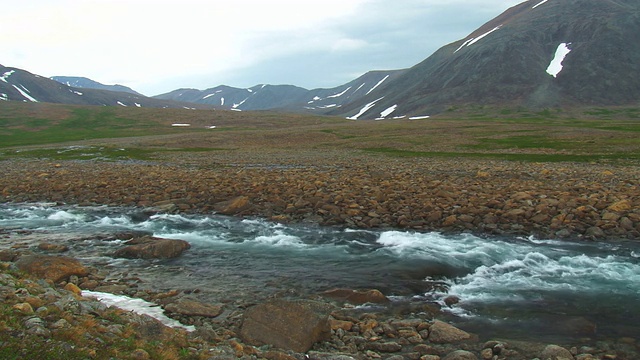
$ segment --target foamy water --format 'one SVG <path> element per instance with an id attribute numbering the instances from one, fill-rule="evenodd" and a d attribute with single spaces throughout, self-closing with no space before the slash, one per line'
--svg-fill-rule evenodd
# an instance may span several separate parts
<path id="1" fill-rule="evenodd" d="M 108 256 L 122 242 L 97 240 L 74 244 L 80 260 L 119 268 L 128 267 L 134 272 L 155 277 L 156 285 L 164 288 L 197 287 L 208 293 L 265 298 L 276 292 L 293 289 L 302 294 L 314 294 L 334 287 L 376 288 L 400 301 L 441 302 L 446 296 L 457 295 L 461 301 L 448 311 L 460 321 L 509 326 L 561 316 L 581 319 L 597 325 L 600 332 L 621 335 L 623 331 L 636 331 L 640 322 L 640 246 L 631 242 L 604 243 L 568 242 L 551 239 L 516 238 L 483 238 L 469 234 L 449 235 L 392 230 L 381 231 L 286 225 L 257 219 L 239 219 L 221 216 L 154 214 L 140 209 L 59 207 L 48 204 L 5 205 L 0 205 L 0 228 L 55 232 L 98 233 L 136 230 L 145 231 L 159 237 L 187 240 L 193 247 L 179 258 L 165 262 L 113 259 Z M 448 291 L 433 286 L 434 282 L 445 285 Z"/>

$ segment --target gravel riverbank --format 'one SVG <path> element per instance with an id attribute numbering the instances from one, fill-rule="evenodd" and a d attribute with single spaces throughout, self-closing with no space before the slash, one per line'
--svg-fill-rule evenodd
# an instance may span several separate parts
<path id="1" fill-rule="evenodd" d="M 470 232 L 478 234 L 509 234 L 566 239 L 639 239 L 640 235 L 640 173 L 639 167 L 581 163 L 529 163 L 483 160 L 439 159 L 404 159 L 364 156 L 339 157 L 334 154 L 275 154 L 259 154 L 248 159 L 229 156 L 174 158 L 169 162 L 130 163 L 90 161 L 49 162 L 45 161 L 3 161 L 0 191 L 4 202 L 52 201 L 73 204 L 99 204 L 153 207 L 167 212 L 206 213 L 216 212 L 228 215 L 261 217 L 283 222 L 307 222 L 356 228 L 399 228 L 419 231 Z"/>

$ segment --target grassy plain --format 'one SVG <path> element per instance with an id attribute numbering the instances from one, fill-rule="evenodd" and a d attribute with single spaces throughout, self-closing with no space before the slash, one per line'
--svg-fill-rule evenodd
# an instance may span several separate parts
<path id="1" fill-rule="evenodd" d="M 547 110 L 536 113 L 519 109 L 500 109 L 482 108 L 451 111 L 428 119 L 416 120 L 354 121 L 334 117 L 268 112 L 244 112 L 203 110 L 76 106 L 35 103 L 1 102 L 0 107 L 0 158 L 28 157 L 58 160 L 70 159 L 135 160 L 157 159 L 172 154 L 223 152 L 228 154 L 273 151 L 316 153 L 320 156 L 327 151 L 339 151 L 345 154 L 355 153 L 376 156 L 409 157 L 481 158 L 543 162 L 570 161 L 634 161 L 640 159 L 640 110 L 635 108 L 603 109 L 597 108 L 567 111 Z M 173 127 L 177 123 L 192 125 L 188 127 Z"/>

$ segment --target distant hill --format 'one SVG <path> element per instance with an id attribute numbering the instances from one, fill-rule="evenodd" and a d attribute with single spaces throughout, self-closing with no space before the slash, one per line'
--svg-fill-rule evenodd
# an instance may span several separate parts
<path id="1" fill-rule="evenodd" d="M 161 100 L 125 92 L 119 92 L 86 88 L 78 88 L 69 86 L 42 76 L 36 75 L 24 70 L 0 65 L 0 100 L 9 101 L 40 102 L 58 103 L 82 105 L 126 106 L 137 107 L 172 108 L 212 108 L 201 104 Z"/>
<path id="2" fill-rule="evenodd" d="M 189 89 L 179 89 L 165 94 L 154 96 L 158 99 L 182 101 L 213 105 L 219 108 L 234 110 L 265 110 L 276 109 L 290 111 L 324 113 L 332 109 L 337 108 L 361 98 L 383 83 L 400 75 L 403 71 L 397 70 L 393 71 L 372 71 L 351 82 L 334 88 L 309 90 L 291 85 L 257 85 L 250 88 L 237 88 L 223 85 L 205 90 Z"/>
<path id="3" fill-rule="evenodd" d="M 52 76 L 51 79 L 71 87 L 80 88 L 84 88 L 104 90 L 123 92 L 131 93 L 137 95 L 143 95 L 126 86 L 116 84 L 114 85 L 106 85 L 90 79 L 85 77 L 61 76 Z"/>
<path id="4" fill-rule="evenodd" d="M 409 115 L 418 116 L 438 113 L 452 106 L 483 105 L 506 106 L 520 106 L 536 109 L 551 107 L 640 105 L 640 0 L 529 0 L 511 8 L 459 41 L 444 46 L 424 61 L 360 99 L 329 113 L 362 119 Z"/>

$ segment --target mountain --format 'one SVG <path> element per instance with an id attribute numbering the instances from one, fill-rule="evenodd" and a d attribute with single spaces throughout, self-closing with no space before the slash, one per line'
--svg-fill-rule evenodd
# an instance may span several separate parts
<path id="1" fill-rule="evenodd" d="M 567 106 L 612 106 L 640 104 L 640 0 L 529 0 L 511 8 L 462 39 L 441 48 L 427 59 L 411 68 L 395 79 L 388 81 L 367 96 L 328 113 L 360 119 L 369 119 L 409 115 L 418 116 L 439 113 L 452 106 L 481 105 L 508 106 L 521 106 L 529 108 L 541 108 Z"/>
<path id="2" fill-rule="evenodd" d="M 60 103 L 78 105 L 130 106 L 135 107 L 176 108 L 212 108 L 205 105 L 155 99 L 126 92 L 122 92 L 72 87 L 44 77 L 17 68 L 7 67 L 0 65 L 0 100 L 10 101 L 41 102 Z"/>
<path id="3" fill-rule="evenodd" d="M 403 73 L 402 69 L 392 71 L 372 71 L 351 82 L 334 88 L 309 90 L 291 85 L 259 85 L 249 88 L 237 88 L 223 85 L 205 90 L 189 89 L 180 89 L 164 94 L 154 96 L 155 99 L 172 100 L 214 105 L 218 108 L 241 111 L 274 109 L 290 111 L 324 113 L 331 109 L 337 108 L 361 98 L 389 79 L 394 79 Z"/>
<path id="4" fill-rule="evenodd" d="M 261 110 L 285 107 L 293 102 L 300 101 L 308 91 L 306 89 L 290 85 L 257 85 L 251 88 L 236 88 L 223 85 L 205 90 L 189 89 L 179 89 L 165 94 L 154 96 L 155 99 L 182 101 L 204 104 L 215 105 L 217 108 L 235 110 Z"/>
<path id="5" fill-rule="evenodd" d="M 84 88 L 104 90 L 123 92 L 131 93 L 137 95 L 141 95 L 141 94 L 128 87 L 121 85 L 106 85 L 90 79 L 85 77 L 59 76 L 52 76 L 51 79 L 71 87 L 80 88 Z"/>

